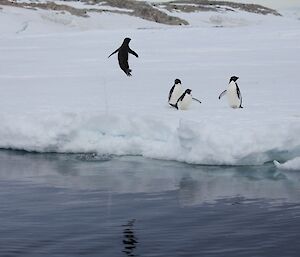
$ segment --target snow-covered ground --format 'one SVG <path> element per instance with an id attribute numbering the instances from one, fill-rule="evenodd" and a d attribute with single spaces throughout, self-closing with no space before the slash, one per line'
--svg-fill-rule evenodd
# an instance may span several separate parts
<path id="1" fill-rule="evenodd" d="M 287 17 L 264 16 L 246 13 L 206 13 L 180 14 L 192 25 L 184 27 L 174 27 L 152 23 L 131 16 L 112 14 L 92 14 L 89 19 L 43 10 L 38 11 L 7 7 L 0 10 L 0 98 L 0 147 L 45 152 L 95 152 L 99 154 L 134 155 L 199 164 L 220 165 L 259 165 L 276 159 L 281 162 L 296 160 L 291 165 L 275 164 L 279 167 L 300 169 L 300 125 L 300 25 L 300 20 Z M 176 78 L 180 78 L 185 88 L 191 88 L 194 96 L 202 101 L 201 105 L 195 102 L 188 111 L 178 111 L 167 106 L 167 95 Z M 125 37 L 133 38 L 129 46 L 139 54 L 139 59 L 131 55 L 129 60 L 133 75 L 129 79 L 118 67 L 116 54 L 108 59 L 108 55 L 119 47 Z M 218 96 L 226 87 L 231 75 L 240 76 L 238 82 L 243 98 L 244 109 L 235 110 L 228 107 L 225 99 L 218 100 Z"/>

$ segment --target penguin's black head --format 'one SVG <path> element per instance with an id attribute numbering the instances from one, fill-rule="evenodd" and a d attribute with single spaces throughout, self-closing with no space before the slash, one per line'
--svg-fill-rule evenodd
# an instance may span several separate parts
<path id="1" fill-rule="evenodd" d="M 190 89 L 186 89 L 185 92 L 187 94 L 191 94 L 192 90 Z"/>
<path id="2" fill-rule="evenodd" d="M 181 81 L 179 79 L 175 79 L 175 84 L 181 84 Z"/>
<path id="3" fill-rule="evenodd" d="M 232 81 L 236 82 L 239 78 L 240 77 L 232 76 L 230 79 L 229 83 Z"/>
<path id="4" fill-rule="evenodd" d="M 123 42 L 123 44 L 127 44 L 128 45 L 131 40 L 130 38 L 125 38 Z"/>

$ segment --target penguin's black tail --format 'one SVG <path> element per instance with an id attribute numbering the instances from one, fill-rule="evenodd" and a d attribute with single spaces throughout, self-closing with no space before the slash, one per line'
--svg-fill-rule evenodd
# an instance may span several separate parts
<path id="1" fill-rule="evenodd" d="M 177 109 L 178 109 L 178 108 L 177 104 L 173 104 L 169 103 L 169 105 Z"/>

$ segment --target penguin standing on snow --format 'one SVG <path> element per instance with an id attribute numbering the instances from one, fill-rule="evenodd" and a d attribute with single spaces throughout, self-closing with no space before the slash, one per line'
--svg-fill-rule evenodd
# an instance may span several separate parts
<path id="1" fill-rule="evenodd" d="M 110 54 L 108 58 L 114 54 L 118 52 L 118 59 L 120 68 L 124 71 L 127 76 L 131 76 L 131 71 L 133 71 L 129 68 L 128 59 L 128 53 L 135 55 L 138 59 L 138 54 L 131 49 L 130 50 L 129 43 L 132 40 L 129 38 L 125 38 L 121 46 L 116 50 L 112 53 Z"/>
<path id="2" fill-rule="evenodd" d="M 188 108 L 191 103 L 193 99 L 191 93 L 192 90 L 190 89 L 186 89 L 184 93 L 180 96 L 176 103 L 175 108 L 182 110 L 184 110 L 188 109 Z"/>
<path id="3" fill-rule="evenodd" d="M 228 103 L 231 108 L 243 108 L 242 105 L 242 96 L 238 86 L 236 82 L 238 79 L 238 77 L 234 76 L 233 75 L 230 79 L 229 84 L 227 90 L 225 90 L 219 95 L 219 99 L 225 95 L 226 93 L 227 97 Z"/>
<path id="4" fill-rule="evenodd" d="M 176 107 L 176 105 L 177 101 L 182 94 L 183 93 L 183 89 L 181 83 L 182 82 L 178 79 L 175 79 L 175 80 L 174 84 L 170 90 L 168 100 L 169 105 L 173 106 L 171 107 Z"/>

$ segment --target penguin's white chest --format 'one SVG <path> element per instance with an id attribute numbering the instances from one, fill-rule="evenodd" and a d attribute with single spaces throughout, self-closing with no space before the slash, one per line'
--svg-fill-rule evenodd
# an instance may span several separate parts
<path id="1" fill-rule="evenodd" d="M 189 107 L 192 101 L 192 96 L 189 94 L 185 94 L 184 98 L 180 101 L 178 101 L 178 105 L 177 103 L 178 109 L 183 110 L 187 110 Z"/>
<path id="2" fill-rule="evenodd" d="M 229 106 L 233 108 L 239 108 L 240 104 L 240 100 L 238 96 L 237 89 L 235 82 L 232 81 L 229 85 L 226 93 Z"/>
<path id="3" fill-rule="evenodd" d="M 171 96 L 170 99 L 169 103 L 174 105 L 178 102 L 177 101 L 179 98 L 183 93 L 183 89 L 181 85 L 182 84 L 176 84 L 173 91 Z"/>

